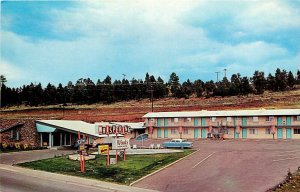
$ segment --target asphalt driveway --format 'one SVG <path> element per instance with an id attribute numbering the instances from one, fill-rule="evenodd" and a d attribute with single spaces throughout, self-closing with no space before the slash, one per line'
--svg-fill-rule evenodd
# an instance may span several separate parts
<path id="1" fill-rule="evenodd" d="M 74 153 L 76 151 L 74 150 L 61 150 L 49 149 L 45 149 L 43 150 L 36 150 L 17 152 L 5 153 L 1 153 L 0 156 L 0 163 L 3 164 L 13 165 L 14 164 L 32 161 L 36 161 L 37 160 L 51 158 L 55 156 L 70 154 Z"/>
<path id="2" fill-rule="evenodd" d="M 300 140 L 228 140 L 222 141 L 204 140 L 194 141 L 194 148 L 199 150 L 197 152 L 185 159 L 135 184 L 134 186 L 162 191 L 183 192 L 213 191 L 232 192 L 236 191 L 253 192 L 265 191 L 281 182 L 287 174 L 287 170 L 295 171 L 300 165 Z"/>

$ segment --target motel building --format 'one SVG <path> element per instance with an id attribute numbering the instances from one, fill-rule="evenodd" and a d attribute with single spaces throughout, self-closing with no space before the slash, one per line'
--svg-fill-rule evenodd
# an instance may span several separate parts
<path id="1" fill-rule="evenodd" d="M 104 122 L 88 123 L 83 121 L 73 120 L 38 120 L 28 119 L 24 120 L 14 119 L 10 119 L 6 120 L 2 119 L 0 121 L 0 144 L 6 144 L 8 145 L 17 143 L 22 144 L 27 144 L 30 146 L 39 146 L 51 148 L 59 147 L 64 146 L 73 146 L 78 141 L 78 137 L 85 138 L 87 144 L 93 144 L 94 140 L 101 142 L 100 140 L 108 136 L 106 134 L 99 134 L 99 127 L 129 126 L 129 132 L 124 135 L 118 134 L 118 136 L 123 137 L 130 138 L 134 138 L 138 135 L 144 133 L 145 129 L 144 122 L 135 123 L 127 122 Z M 111 134 L 109 136 L 114 136 L 117 134 Z"/>
<path id="2" fill-rule="evenodd" d="M 146 131 L 149 135 L 149 137 L 154 139 L 169 138 L 202 139 L 210 137 L 216 132 L 222 132 L 223 138 L 238 139 L 300 139 L 300 109 L 262 109 L 258 110 L 244 110 L 210 111 L 203 110 L 201 111 L 179 112 L 152 112 L 142 116 L 145 120 Z"/>
<path id="3" fill-rule="evenodd" d="M 101 142 L 99 139 L 107 137 L 107 135 L 103 134 L 99 134 L 99 127 L 103 127 L 110 126 L 108 127 L 117 126 L 129 126 L 130 133 L 124 135 L 118 134 L 119 137 L 134 138 L 140 131 L 145 129 L 143 121 L 139 123 L 113 122 L 104 122 L 88 123 L 83 121 L 65 120 L 37 120 L 36 125 L 37 133 L 39 134 L 40 142 L 40 146 L 54 147 L 63 146 L 73 146 L 77 141 L 79 136 L 86 139 L 86 144 L 93 144 L 94 140 Z M 110 134 L 111 137 L 117 134 Z"/>

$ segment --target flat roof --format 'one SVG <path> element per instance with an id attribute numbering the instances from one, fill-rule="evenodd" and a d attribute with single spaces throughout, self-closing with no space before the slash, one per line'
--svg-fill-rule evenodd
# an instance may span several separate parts
<path id="1" fill-rule="evenodd" d="M 141 129 L 145 128 L 144 126 L 144 122 L 135 123 L 121 122 L 97 122 L 94 124 L 88 123 L 83 121 L 75 120 L 37 120 L 36 123 L 44 125 L 55 128 L 73 132 L 76 133 L 79 131 L 84 134 L 87 134 L 91 136 L 102 137 L 107 137 L 107 135 L 101 135 L 97 134 L 98 126 L 100 125 L 104 126 L 109 125 L 109 126 L 116 125 L 126 125 L 130 126 L 131 129 Z M 44 129 L 39 132 L 52 132 L 55 130 L 48 130 Z M 118 136 L 123 136 L 122 134 L 118 134 Z M 115 135 L 114 133 L 113 136 Z"/>
<path id="2" fill-rule="evenodd" d="M 73 120 L 38 120 L 35 122 L 40 123 L 49 126 L 54 127 L 60 129 L 68 130 L 73 132 L 77 132 L 79 131 L 82 133 L 87 134 L 93 136 L 99 137 L 98 133 L 97 135 L 96 133 L 94 124 L 87 123 L 83 121 Z"/>
<path id="3" fill-rule="evenodd" d="M 209 111 L 205 110 L 197 111 L 190 111 L 170 112 L 150 112 L 143 116 L 143 118 L 149 118 L 180 117 L 227 117 L 254 116 L 277 116 L 296 115 L 300 115 L 300 109 L 261 109 L 257 110 L 231 110 Z"/>

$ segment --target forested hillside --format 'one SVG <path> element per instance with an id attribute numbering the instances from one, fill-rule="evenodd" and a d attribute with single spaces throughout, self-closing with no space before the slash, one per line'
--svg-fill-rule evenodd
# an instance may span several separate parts
<path id="1" fill-rule="evenodd" d="M 131 80 L 125 79 L 112 81 L 112 77 L 108 76 L 103 80 L 98 79 L 95 83 L 89 78 L 83 78 L 79 79 L 74 83 L 70 81 L 64 87 L 61 83 L 57 86 L 50 83 L 44 88 L 40 83 L 36 84 L 24 85 L 18 88 L 11 88 L 6 86 L 6 78 L 1 74 L 2 90 L 2 106 L 9 106 L 22 105 L 37 106 L 68 103 L 79 104 L 109 103 L 132 100 L 138 100 L 146 98 L 154 99 L 171 97 L 172 98 L 208 97 L 221 96 L 231 96 L 253 94 L 263 94 L 265 90 L 272 91 L 285 91 L 294 89 L 295 85 L 300 84 L 300 71 L 298 70 L 295 77 L 292 71 L 287 72 L 286 70 L 277 69 L 274 74 L 265 75 L 263 71 L 255 71 L 252 77 L 243 77 L 238 73 L 233 75 L 228 79 L 225 75 L 222 80 L 217 82 L 211 81 L 204 82 L 199 79 L 192 82 L 188 79 L 182 83 L 174 71 L 170 76 L 169 80 L 165 82 L 161 77 L 155 77 L 147 73 L 144 80 L 134 78 Z"/>

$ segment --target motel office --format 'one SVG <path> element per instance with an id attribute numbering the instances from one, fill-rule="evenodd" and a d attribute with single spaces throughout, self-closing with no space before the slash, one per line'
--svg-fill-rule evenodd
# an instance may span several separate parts
<path id="1" fill-rule="evenodd" d="M 26 144 L 30 146 L 56 147 L 63 146 L 73 146 L 78 139 L 78 132 L 80 132 L 80 137 L 85 138 L 87 143 L 92 144 L 95 139 L 100 139 L 104 137 L 103 135 L 99 135 L 98 130 L 99 126 L 105 127 L 106 126 L 120 126 L 118 125 L 125 126 L 125 125 L 130 126 L 130 133 L 125 135 L 125 137 L 132 138 L 139 134 L 143 133 L 145 129 L 143 121 L 139 123 L 119 122 L 104 122 L 88 123 L 83 121 L 69 120 L 40 120 L 28 119 L 24 120 L 14 119 L 10 119 L 6 120 L 2 119 L 0 121 L 0 145 L 4 143 L 8 145 L 17 143 L 22 144 Z"/>
<path id="2" fill-rule="evenodd" d="M 215 111 L 204 111 L 206 110 L 189 112 L 155 112 L 149 113 L 143 116 L 145 119 L 146 130 L 152 138 L 156 139 L 163 138 L 184 138 L 188 139 L 207 138 L 213 129 L 220 128 L 225 129 L 224 138 L 239 139 L 287 139 L 300 139 L 300 109 L 284 109 L 272 110 L 262 109 L 260 110 L 249 110 Z"/>

